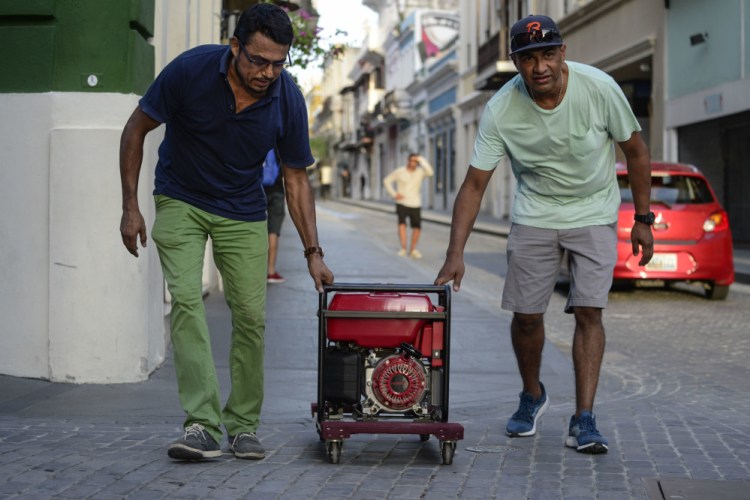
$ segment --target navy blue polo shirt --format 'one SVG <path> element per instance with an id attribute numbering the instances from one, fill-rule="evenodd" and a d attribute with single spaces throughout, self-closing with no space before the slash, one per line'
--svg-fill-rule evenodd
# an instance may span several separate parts
<path id="1" fill-rule="evenodd" d="M 165 137 L 159 148 L 159 157 L 156 169 L 154 195 L 162 194 L 185 202 L 213 214 L 236 220 L 261 221 L 266 219 L 266 201 L 262 185 L 262 164 L 269 150 L 276 147 L 284 165 L 294 168 L 304 168 L 314 163 L 309 143 L 306 103 L 302 93 L 286 71 L 272 84 L 264 98 L 236 114 L 234 96 L 227 79 L 228 65 L 232 56 L 228 45 L 204 45 L 184 52 L 165 67 L 139 101 L 140 109 L 153 119 L 166 124 Z"/>

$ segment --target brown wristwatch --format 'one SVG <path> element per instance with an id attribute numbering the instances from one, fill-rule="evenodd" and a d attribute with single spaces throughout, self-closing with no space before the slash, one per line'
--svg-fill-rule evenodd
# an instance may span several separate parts
<path id="1" fill-rule="evenodd" d="M 305 258 L 309 257 L 311 255 L 316 253 L 320 254 L 321 257 L 325 256 L 324 255 L 323 249 L 319 246 L 310 246 L 312 247 L 308 247 L 304 250 L 304 254 Z"/>

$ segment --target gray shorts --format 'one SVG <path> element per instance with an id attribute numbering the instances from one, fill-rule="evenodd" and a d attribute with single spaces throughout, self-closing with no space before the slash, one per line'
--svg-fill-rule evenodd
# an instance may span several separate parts
<path id="1" fill-rule="evenodd" d="M 508 269 L 503 292 L 502 309 L 529 314 L 545 313 L 560 272 L 563 256 L 566 249 L 569 256 L 570 288 L 564 312 L 572 313 L 574 307 L 586 307 L 605 308 L 613 279 L 613 272 L 617 257 L 617 243 L 616 224 L 561 230 L 545 229 L 516 224 L 512 224 L 507 246 Z"/>

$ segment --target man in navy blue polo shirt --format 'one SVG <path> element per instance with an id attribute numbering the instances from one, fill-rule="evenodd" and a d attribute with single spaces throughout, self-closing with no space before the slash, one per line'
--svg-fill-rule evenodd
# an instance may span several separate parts
<path id="1" fill-rule="evenodd" d="M 147 230 L 138 206 L 137 189 L 145 136 L 162 123 L 166 124 L 164 139 L 160 146 L 155 182 L 156 217 L 152 233 L 172 299 L 171 332 L 179 394 L 186 417 L 183 437 L 169 446 L 170 458 L 192 460 L 221 456 L 222 425 L 228 433 L 231 449 L 238 458 L 259 459 L 266 455 L 256 436 L 263 397 L 263 365 L 267 256 L 266 202 L 262 186 L 262 164 L 268 151 L 275 148 L 281 159 L 290 215 L 300 235 L 311 276 L 319 292 L 335 278 L 324 262 L 318 239 L 314 200 L 305 168 L 314 163 L 309 144 L 306 104 L 300 90 L 284 69 L 294 34 L 288 15 L 274 4 L 255 4 L 241 15 L 230 46 L 204 45 L 187 51 L 168 64 L 149 88 L 123 130 L 120 152 L 123 210 L 120 229 L 124 245 L 137 258 L 139 241 L 145 247 Z M 209 236 L 232 316 L 232 344 L 230 356 L 231 391 L 223 409 L 202 300 L 202 272 L 205 247 Z"/>

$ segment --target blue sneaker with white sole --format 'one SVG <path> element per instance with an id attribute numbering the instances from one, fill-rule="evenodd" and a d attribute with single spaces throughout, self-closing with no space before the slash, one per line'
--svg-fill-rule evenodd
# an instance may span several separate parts
<path id="1" fill-rule="evenodd" d="M 538 420 L 542 417 L 549 407 L 550 401 L 547 395 L 544 385 L 540 383 L 542 394 L 540 398 L 536 400 L 530 393 L 524 392 L 520 392 L 520 401 L 518 410 L 512 416 L 508 422 L 506 428 L 507 435 L 513 437 L 525 437 L 535 435 Z"/>
<path id="2" fill-rule="evenodd" d="M 582 453 L 599 454 L 607 453 L 608 449 L 608 441 L 599 432 L 596 427 L 595 418 L 591 412 L 583 411 L 578 418 L 575 415 L 571 417 L 569 429 L 569 434 L 566 440 L 566 446 L 573 448 Z"/>

